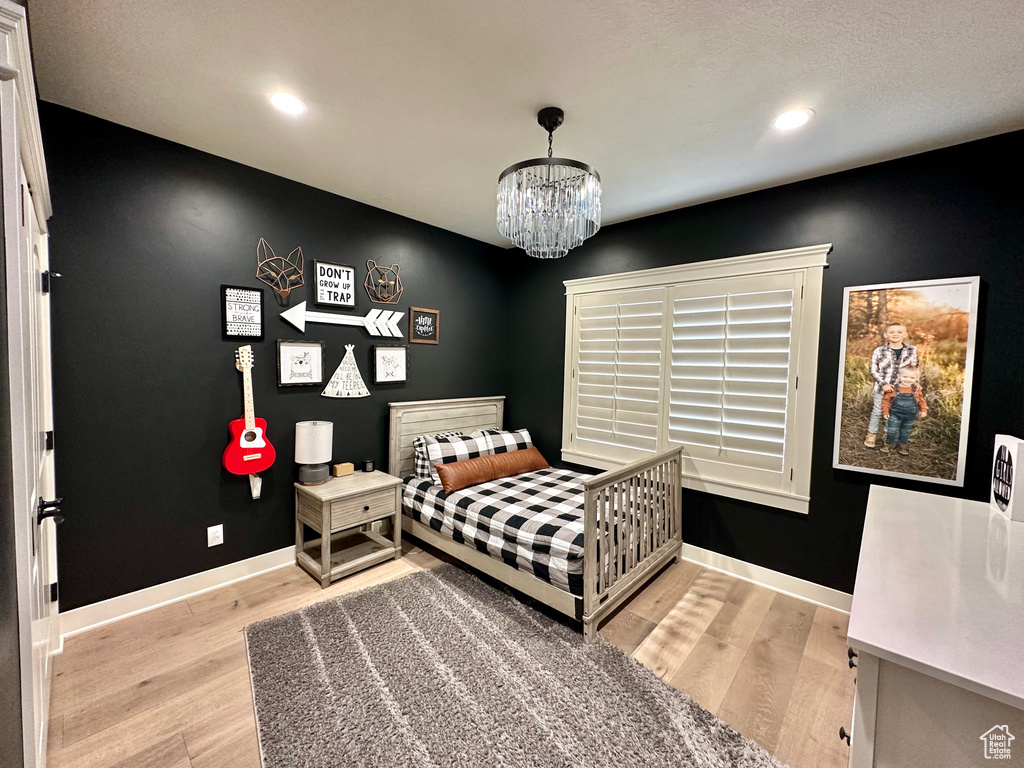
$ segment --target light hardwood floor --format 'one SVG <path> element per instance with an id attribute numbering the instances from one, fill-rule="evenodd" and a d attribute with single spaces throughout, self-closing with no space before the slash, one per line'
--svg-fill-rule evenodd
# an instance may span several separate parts
<path id="1" fill-rule="evenodd" d="M 70 638 L 54 663 L 48 763 L 55 768 L 257 768 L 260 764 L 242 628 L 252 622 L 440 564 L 438 557 L 406 542 L 404 556 L 337 582 L 325 589 L 296 567 L 284 568 Z M 601 634 L 748 737 L 754 739 L 794 768 L 846 767 L 849 750 L 838 738 L 839 725 L 849 726 L 855 680 L 845 657 L 847 617 L 683 561 L 667 568 L 602 627 Z"/>

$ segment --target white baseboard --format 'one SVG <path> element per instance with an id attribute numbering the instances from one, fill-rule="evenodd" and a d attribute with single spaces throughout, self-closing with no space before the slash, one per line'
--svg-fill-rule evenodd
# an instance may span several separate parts
<path id="1" fill-rule="evenodd" d="M 59 614 L 61 647 L 65 638 L 187 598 L 244 580 L 269 571 L 295 563 L 295 546 L 290 546 L 278 550 L 133 592 Z"/>
<path id="2" fill-rule="evenodd" d="M 805 601 L 820 606 L 846 614 L 850 613 L 853 595 L 804 580 L 689 544 L 683 543 L 680 558 L 711 569 L 726 573 L 735 577 Z"/>

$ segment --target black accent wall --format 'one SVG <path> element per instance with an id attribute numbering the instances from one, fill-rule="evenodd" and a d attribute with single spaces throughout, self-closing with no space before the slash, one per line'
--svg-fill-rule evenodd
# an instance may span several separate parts
<path id="1" fill-rule="evenodd" d="M 501 250 L 452 233 L 45 102 L 40 109 L 54 213 L 50 223 L 51 268 L 63 274 L 52 292 L 57 485 L 67 514 L 60 531 L 61 609 L 67 610 L 281 548 L 293 543 L 294 423 L 323 418 L 334 422 L 334 462 L 373 459 L 386 471 L 388 401 L 503 394 L 504 288 L 497 269 Z M 261 500 L 251 500 L 247 477 L 230 475 L 220 467 L 229 421 L 242 415 L 241 375 L 234 369 L 233 352 L 242 342 L 224 341 L 221 334 L 220 284 L 263 286 L 255 278 L 257 240 L 262 236 L 281 257 L 300 245 L 305 256 L 307 286 L 292 292 L 291 307 L 310 296 L 313 259 L 353 265 L 360 283 L 356 314 L 393 307 L 371 303 L 361 286 L 367 259 L 400 266 L 405 289 L 397 310 L 418 306 L 440 310 L 440 345 L 409 344 L 409 383 L 384 386 L 372 384 L 371 337 L 361 328 L 309 324 L 304 335 L 280 319 L 274 293 L 265 286 L 266 340 L 253 342 L 255 414 L 266 419 L 278 461 L 265 475 Z M 351 343 L 371 397 L 359 399 L 321 398 L 322 387 L 277 388 L 276 339 L 325 340 L 329 377 Z M 208 549 L 205 528 L 223 522 L 225 544 Z"/>
<path id="2" fill-rule="evenodd" d="M 60 543 L 62 609 L 66 610 L 287 546 L 293 541 L 294 422 L 321 417 L 335 422 L 335 461 L 374 458 L 382 468 L 386 458 L 388 401 L 506 394 L 506 425 L 529 428 L 547 459 L 557 464 L 560 452 L 566 279 L 833 242 L 824 280 L 810 513 L 802 515 L 687 491 L 683 535 L 692 544 L 847 592 L 853 588 L 868 486 L 872 481 L 985 500 L 993 434 L 1024 434 L 1024 327 L 1019 303 L 1024 293 L 1024 202 L 1012 158 L 1024 151 L 1024 131 L 610 226 L 560 261 L 536 261 L 515 250 L 503 250 L 54 105 L 40 105 L 54 211 L 50 224 L 52 269 L 63 273 L 53 297 L 57 481 L 67 512 Z M 959 489 L 832 470 L 831 463 L 843 287 L 976 274 L 983 278 L 966 487 Z M 241 382 L 231 360 L 235 344 L 220 338 L 220 283 L 255 286 L 255 245 L 261 236 L 282 256 L 301 244 L 307 261 L 307 282 L 314 258 L 354 265 L 361 281 L 367 259 L 400 264 L 405 291 L 398 309 L 419 306 L 440 309 L 441 344 L 411 345 L 408 384 L 378 387 L 371 382 L 370 337 L 361 329 L 309 325 L 304 336 L 280 320 L 273 294 L 266 288 L 266 341 L 254 343 L 256 413 L 267 419 L 279 460 L 265 476 L 262 500 L 251 501 L 246 478 L 228 475 L 219 467 L 229 421 L 241 414 Z M 351 342 L 372 397 L 350 401 L 320 398 L 320 388 L 277 388 L 274 359 L 279 337 L 326 340 L 330 375 Z M 206 526 L 224 522 L 226 544 L 207 549 Z M 375 307 L 360 289 L 357 314 Z M 294 294 L 292 305 L 309 296 L 309 285 Z M 614 179 L 605 179 L 608 199 L 615 194 Z"/>
<path id="3" fill-rule="evenodd" d="M 528 425 L 542 453 L 552 461 L 560 452 L 565 313 L 563 280 L 831 242 L 835 245 L 824 278 L 816 403 L 810 512 L 805 516 L 695 492 L 685 492 L 683 537 L 688 543 L 844 591 L 853 589 L 869 483 L 874 482 L 986 501 L 994 433 L 1024 434 L 1021 381 L 1024 373 L 1024 196 L 1021 191 L 1019 158 L 1024 152 L 1023 131 L 606 227 L 588 242 L 557 262 L 538 262 L 518 252 L 507 257 L 513 260 L 507 298 L 508 360 L 506 421 L 512 426 Z M 832 469 L 833 432 L 844 286 L 962 276 L 982 276 L 981 306 L 965 488 L 908 482 Z M 614 180 L 606 179 L 606 198 L 615 194 Z"/>

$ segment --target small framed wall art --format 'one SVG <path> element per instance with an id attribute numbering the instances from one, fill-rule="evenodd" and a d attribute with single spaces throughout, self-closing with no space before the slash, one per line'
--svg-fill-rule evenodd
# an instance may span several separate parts
<path id="1" fill-rule="evenodd" d="M 410 307 L 410 319 L 409 338 L 411 343 L 439 344 L 439 311 L 437 310 L 414 307 Z"/>
<path id="2" fill-rule="evenodd" d="M 405 382 L 407 378 L 407 347 L 403 345 L 375 345 L 373 349 L 374 375 L 374 382 L 378 384 Z"/>
<path id="3" fill-rule="evenodd" d="M 319 261 L 314 261 L 315 289 L 315 303 L 319 305 L 352 308 L 356 307 L 355 294 L 355 269 L 350 266 Z"/>
<path id="4" fill-rule="evenodd" d="M 264 340 L 264 309 L 263 290 L 231 285 L 221 285 L 222 330 L 224 339 L 229 340 L 241 339 Z"/>
<path id="5" fill-rule="evenodd" d="M 323 342 L 302 340 L 277 340 L 277 349 L 278 386 L 322 385 L 325 379 L 325 359 Z"/>

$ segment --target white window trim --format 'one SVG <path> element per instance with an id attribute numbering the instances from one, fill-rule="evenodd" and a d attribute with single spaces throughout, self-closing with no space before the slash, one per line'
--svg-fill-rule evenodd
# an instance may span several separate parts
<path id="1" fill-rule="evenodd" d="M 832 244 L 826 244 L 566 281 L 566 334 L 563 395 L 562 460 L 602 469 L 616 469 L 622 463 L 576 451 L 571 441 L 572 423 L 573 364 L 578 354 L 574 317 L 576 298 L 585 294 L 630 289 L 664 287 L 684 283 L 804 270 L 804 296 L 800 303 L 799 334 L 793 338 L 796 355 L 793 365 L 800 386 L 793 392 L 794 410 L 792 440 L 787 439 L 787 463 L 793 471 L 792 491 L 774 491 L 721 480 L 702 478 L 692 464 L 684 461 L 683 485 L 688 488 L 806 514 L 809 506 L 811 463 L 821 303 L 822 276 Z M 667 446 L 667 429 L 659 438 Z"/>

